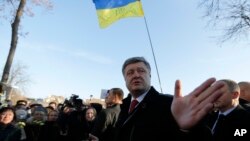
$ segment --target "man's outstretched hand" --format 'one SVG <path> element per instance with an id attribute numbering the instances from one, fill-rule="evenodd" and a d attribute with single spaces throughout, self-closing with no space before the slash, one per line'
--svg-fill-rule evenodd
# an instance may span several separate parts
<path id="1" fill-rule="evenodd" d="M 204 82 L 189 94 L 185 96 L 182 96 L 181 88 L 181 84 L 180 80 L 177 80 L 175 84 L 175 89 L 174 98 L 171 106 L 171 110 L 174 117 L 179 126 L 180 129 L 187 130 L 195 126 L 203 117 L 207 115 L 208 111 L 209 113 L 213 107 L 213 102 L 217 100 L 225 90 L 224 83 L 219 81 L 217 81 L 217 83 L 215 78 L 210 78 Z"/>

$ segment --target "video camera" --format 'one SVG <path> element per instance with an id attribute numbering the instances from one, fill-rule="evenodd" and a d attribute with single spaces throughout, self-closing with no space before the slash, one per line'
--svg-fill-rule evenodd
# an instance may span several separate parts
<path id="1" fill-rule="evenodd" d="M 73 107 L 77 109 L 82 109 L 83 103 L 82 99 L 80 99 L 78 95 L 74 94 L 73 93 L 69 99 L 65 99 L 63 106 L 63 107 L 68 106 Z"/>

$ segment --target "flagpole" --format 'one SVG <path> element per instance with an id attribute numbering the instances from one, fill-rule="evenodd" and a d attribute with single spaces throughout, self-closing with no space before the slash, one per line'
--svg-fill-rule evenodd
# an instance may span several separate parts
<path id="1" fill-rule="evenodd" d="M 161 84 L 159 73 L 156 60 L 154 51 L 152 43 L 151 38 L 148 27 L 147 22 L 145 15 L 144 16 L 143 15 L 144 19 L 147 31 L 148 36 L 150 43 L 151 48 L 154 59 L 154 61 L 156 68 L 158 79 L 160 87 L 161 93 L 163 93 L 162 89 Z"/>

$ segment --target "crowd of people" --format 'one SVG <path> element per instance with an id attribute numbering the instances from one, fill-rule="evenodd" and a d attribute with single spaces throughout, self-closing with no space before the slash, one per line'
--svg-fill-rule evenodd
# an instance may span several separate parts
<path id="1" fill-rule="evenodd" d="M 97 109 L 101 109 L 99 104 L 97 108 L 96 105 L 85 105 L 81 104 L 80 107 L 67 103 L 59 104 L 55 102 L 50 102 L 48 106 L 44 106 L 40 104 L 36 104 L 28 105 L 26 100 L 20 100 L 13 106 L 2 107 L 0 110 L 0 140 L 3 141 L 58 141 L 56 140 L 65 141 L 77 141 L 84 140 L 88 138 L 88 133 L 90 132 L 97 114 Z"/>
<path id="2" fill-rule="evenodd" d="M 250 141 L 250 82 L 238 82 L 228 79 L 217 80 L 214 78 L 209 78 L 191 92 L 183 97 L 181 89 L 182 88 L 180 79 L 176 81 L 174 94 L 160 94 L 151 84 L 151 67 L 147 60 L 143 57 L 134 57 L 126 59 L 122 67 L 122 72 L 129 94 L 125 97 L 122 89 L 118 88 L 111 88 L 108 92 L 105 101 L 106 107 L 96 104 L 84 105 L 81 100 L 72 95 L 72 99 L 61 104 L 53 102 L 49 103 L 49 105 L 45 107 L 39 104 L 27 105 L 27 101 L 23 100 L 19 100 L 14 106 L 4 107 L 0 108 L 0 141 L 84 141 L 143 141 L 166 140 L 180 141 L 185 140 L 196 140 L 221 141 L 230 138 L 242 141 Z"/>

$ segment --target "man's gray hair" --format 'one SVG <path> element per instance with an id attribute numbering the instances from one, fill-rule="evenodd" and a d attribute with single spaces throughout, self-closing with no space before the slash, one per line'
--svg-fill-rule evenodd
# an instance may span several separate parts
<path id="1" fill-rule="evenodd" d="M 221 79 L 223 80 L 219 80 L 225 82 L 228 86 L 229 87 L 229 91 L 232 92 L 236 92 L 234 91 L 240 92 L 240 88 L 238 84 L 236 84 L 238 83 L 233 80 L 229 79 Z"/>
<path id="2" fill-rule="evenodd" d="M 143 57 L 130 57 L 132 58 L 128 58 L 124 63 L 122 67 L 122 72 L 124 76 L 125 71 L 124 73 L 126 67 L 130 64 L 138 63 L 139 62 L 143 62 L 151 73 L 151 68 L 149 62 Z"/>

